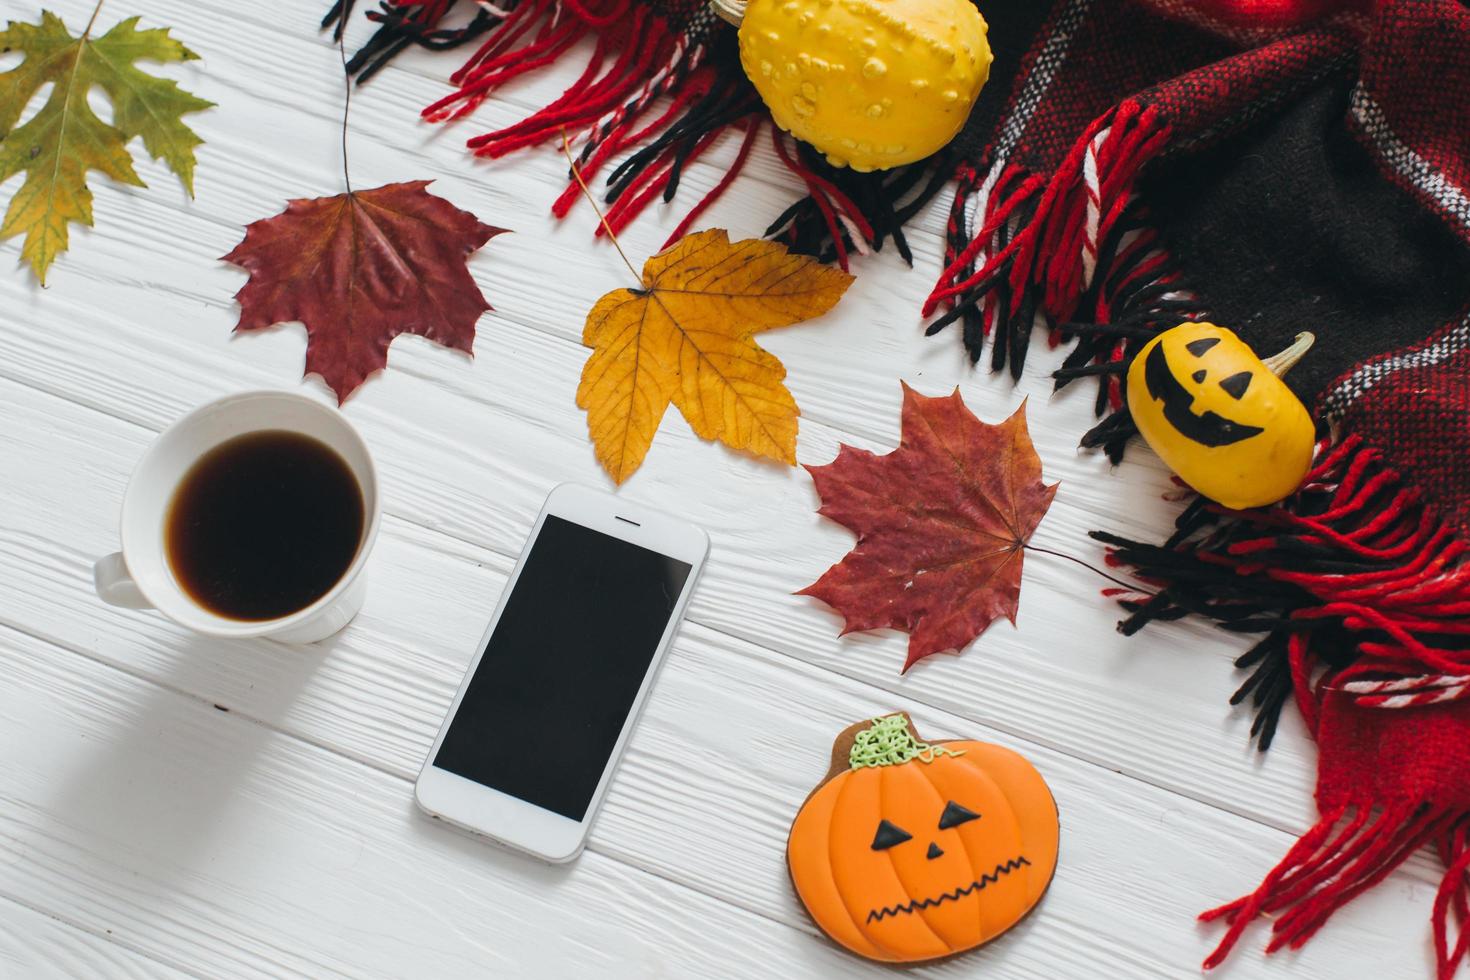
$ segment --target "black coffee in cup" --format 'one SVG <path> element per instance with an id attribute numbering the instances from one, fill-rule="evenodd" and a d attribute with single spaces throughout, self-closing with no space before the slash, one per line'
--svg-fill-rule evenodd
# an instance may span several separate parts
<path id="1" fill-rule="evenodd" d="M 316 438 L 284 430 L 265 430 L 236 437 L 215 447 L 194 463 L 174 493 L 165 521 L 165 550 L 170 567 L 182 590 L 203 607 L 220 616 L 245 621 L 277 619 L 307 607 L 331 590 L 351 565 L 362 543 L 366 515 L 362 491 L 348 463 L 337 452 Z"/>

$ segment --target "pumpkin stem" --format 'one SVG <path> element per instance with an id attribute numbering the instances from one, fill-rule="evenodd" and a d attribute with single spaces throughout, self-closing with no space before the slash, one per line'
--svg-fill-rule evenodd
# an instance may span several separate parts
<path id="1" fill-rule="evenodd" d="M 739 27 L 743 19 L 747 4 L 747 0 L 709 0 L 709 4 L 713 12 L 719 17 L 734 26 Z"/>
<path id="2" fill-rule="evenodd" d="M 1266 367 L 1279 377 L 1283 377 L 1308 352 L 1315 342 L 1315 336 L 1310 332 L 1300 332 L 1290 346 L 1277 354 L 1262 360 Z"/>
<path id="3" fill-rule="evenodd" d="M 855 734 L 849 756 L 850 767 L 854 769 L 903 764 L 915 759 L 928 764 L 940 755 L 960 756 L 963 752 L 921 742 L 915 736 L 903 714 L 893 714 L 874 719 L 869 727 Z"/>

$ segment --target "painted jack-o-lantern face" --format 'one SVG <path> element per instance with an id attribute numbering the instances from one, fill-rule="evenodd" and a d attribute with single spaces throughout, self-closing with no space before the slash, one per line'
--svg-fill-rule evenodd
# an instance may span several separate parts
<path id="1" fill-rule="evenodd" d="M 1206 496 L 1234 509 L 1270 504 L 1295 491 L 1310 465 L 1315 441 L 1315 428 L 1304 405 L 1278 376 L 1286 368 L 1263 361 L 1231 331 L 1208 323 L 1185 323 L 1161 334 L 1146 345 L 1129 368 L 1127 390 L 1129 410 L 1140 432 L 1161 458 L 1187 483 Z M 1304 342 L 1297 356 L 1310 344 L 1309 334 Z"/>
<path id="2" fill-rule="evenodd" d="M 788 844 L 788 863 L 798 894 L 817 924 L 832 938 L 855 953 L 877 960 L 910 963 L 950 955 L 981 945 L 1018 923 L 1038 902 L 1055 872 L 1060 830 L 1056 806 L 1042 777 L 1024 758 L 999 746 L 967 741 L 927 745 L 919 741 L 904 713 L 857 724 L 840 735 L 835 745 L 833 773 L 810 796 L 795 819 Z"/>

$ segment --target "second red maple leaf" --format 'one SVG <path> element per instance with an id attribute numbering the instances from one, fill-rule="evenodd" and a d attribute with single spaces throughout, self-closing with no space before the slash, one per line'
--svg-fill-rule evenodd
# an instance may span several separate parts
<path id="1" fill-rule="evenodd" d="M 1008 420 L 995 426 L 980 421 L 965 405 L 957 390 L 949 397 L 923 397 L 905 384 L 903 390 L 901 446 L 885 456 L 843 445 L 835 461 L 823 466 L 808 466 L 823 504 L 819 512 L 851 529 L 859 538 L 851 553 L 800 594 L 816 597 L 844 615 L 844 633 L 881 628 L 896 628 L 911 634 L 905 669 L 933 653 L 963 649 L 1001 615 L 1015 623 L 1025 546 L 1055 496 L 1057 485 L 1044 485 L 1040 461 L 1027 431 L 1024 403 Z"/>

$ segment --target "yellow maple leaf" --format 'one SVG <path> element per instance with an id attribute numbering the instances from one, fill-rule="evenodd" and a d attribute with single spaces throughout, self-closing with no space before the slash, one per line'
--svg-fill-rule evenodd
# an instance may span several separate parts
<path id="1" fill-rule="evenodd" d="M 794 465 L 799 409 L 783 382 L 786 370 L 778 359 L 752 342 L 753 334 L 820 316 L 838 302 L 853 277 L 770 241 L 746 240 L 731 244 L 724 229 L 712 229 L 687 236 L 645 262 L 641 288 L 616 290 L 603 296 L 589 313 L 582 341 L 594 349 L 583 370 L 576 403 L 586 411 L 597 458 L 618 484 L 641 465 L 669 402 L 676 404 L 698 436 Z"/>
<path id="2" fill-rule="evenodd" d="M 198 57 L 162 29 L 137 31 L 138 17 L 125 19 L 99 38 L 90 38 L 91 24 L 80 37 L 73 37 L 58 16 L 44 11 L 39 24 L 10 22 L 0 34 L 0 50 L 18 50 L 24 57 L 17 67 L 0 75 L 0 183 L 23 171 L 27 177 L 10 202 L 0 232 L 0 239 L 25 234 L 22 255 L 44 284 L 47 269 L 68 244 L 70 221 L 92 225 L 92 196 L 86 184 L 86 172 L 94 169 L 123 184 L 145 186 L 134 170 L 126 143 L 140 136 L 148 153 L 166 163 L 192 195 L 194 149 L 203 141 L 179 120 L 181 116 L 213 105 L 186 92 L 171 81 L 146 74 L 133 66 L 135 61 L 179 62 Z M 112 125 L 99 118 L 87 102 L 92 88 L 100 87 L 114 106 Z M 53 86 L 45 102 L 32 118 L 15 128 L 27 103 L 47 82 Z"/>

